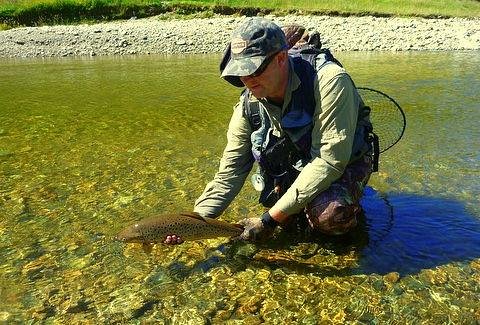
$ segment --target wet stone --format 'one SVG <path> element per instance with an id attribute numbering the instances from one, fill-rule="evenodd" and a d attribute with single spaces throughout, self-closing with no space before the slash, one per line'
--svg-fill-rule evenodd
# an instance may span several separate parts
<path id="1" fill-rule="evenodd" d="M 265 269 L 260 269 L 262 270 L 259 270 L 255 277 L 262 282 L 263 282 L 267 281 L 270 276 L 271 272 L 269 270 Z"/>
<path id="2" fill-rule="evenodd" d="M 248 315 L 247 317 L 243 318 L 242 319 L 242 324 L 246 324 L 253 325 L 263 324 L 264 322 L 261 317 L 262 316 L 256 315 Z"/>
<path id="3" fill-rule="evenodd" d="M 360 285 L 364 283 L 368 278 L 366 275 L 355 275 L 350 278 L 353 284 L 356 285 Z"/>
<path id="4" fill-rule="evenodd" d="M 271 275 L 272 279 L 276 282 L 280 282 L 285 280 L 286 276 L 285 272 L 284 271 L 280 269 L 276 269 Z"/>
<path id="5" fill-rule="evenodd" d="M 258 294 L 252 297 L 248 297 L 242 301 L 240 302 L 240 306 L 237 310 L 236 312 L 239 316 L 244 315 L 254 314 L 258 312 L 260 310 L 262 303 L 263 299 L 262 295 Z"/>
<path id="6" fill-rule="evenodd" d="M 91 309 L 92 309 L 92 301 L 86 300 L 81 299 L 75 304 L 69 307 L 66 312 L 69 313 L 80 313 L 85 312 Z"/>
<path id="7" fill-rule="evenodd" d="M 34 318 L 44 320 L 48 318 L 53 317 L 55 316 L 57 312 L 56 307 L 53 306 L 47 303 L 43 305 L 43 306 L 35 308 L 34 312 L 33 313 Z"/>
<path id="8" fill-rule="evenodd" d="M 385 284 L 383 280 L 384 279 L 378 279 L 373 281 L 372 285 L 376 290 L 381 291 L 385 290 L 386 288 Z"/>
<path id="9" fill-rule="evenodd" d="M 475 260 L 470 263 L 470 267 L 471 267 L 475 270 L 480 272 L 480 260 Z"/>
<path id="10" fill-rule="evenodd" d="M 236 252 L 236 255 L 242 256 L 249 257 L 253 256 L 257 251 L 258 249 L 256 245 L 248 243 L 244 243 L 246 244 L 239 246 Z"/>
<path id="11" fill-rule="evenodd" d="M 371 312 L 367 311 L 366 311 L 359 317 L 359 321 L 369 323 L 374 324 L 377 322 L 374 322 L 375 318 L 375 317 Z"/>
<path id="12" fill-rule="evenodd" d="M 137 319 L 141 317 L 155 309 L 160 303 L 160 301 L 158 300 L 148 300 L 139 308 L 133 311 L 132 313 L 132 317 L 133 319 Z"/>
<path id="13" fill-rule="evenodd" d="M 13 152 L 7 149 L 4 149 L 0 148 L 0 158 L 8 158 L 12 156 L 13 156 Z"/>
<path id="14" fill-rule="evenodd" d="M 385 282 L 390 283 L 396 283 L 400 278 L 400 276 L 398 272 L 391 272 L 387 274 L 383 276 L 383 278 Z"/>
<path id="15" fill-rule="evenodd" d="M 421 282 L 420 280 L 416 279 L 411 276 L 408 276 L 403 282 L 404 284 L 406 289 L 409 290 L 417 291 L 424 290 L 426 287 L 425 283 Z"/>
<path id="16" fill-rule="evenodd" d="M 212 317 L 212 322 L 213 324 L 218 323 L 223 323 L 227 320 L 231 318 L 232 312 L 233 314 L 232 310 L 228 310 L 220 309 L 222 310 L 218 310 L 213 318 Z"/>
<path id="17" fill-rule="evenodd" d="M 36 244 L 31 245 L 31 246 L 28 250 L 28 252 L 24 258 L 24 259 L 29 260 L 34 260 L 39 258 L 45 254 L 47 252 L 46 251 L 41 245 L 39 242 L 34 243 Z"/>
<path id="18" fill-rule="evenodd" d="M 315 254 L 318 250 L 319 245 L 315 243 L 301 243 L 297 245 L 296 245 L 292 251 L 293 254 L 300 257 L 310 257 L 310 256 Z"/>
<path id="19" fill-rule="evenodd" d="M 421 273 L 420 278 L 424 281 L 425 281 L 431 284 L 444 284 L 448 281 L 448 277 L 444 269 L 439 269 L 437 270 L 425 270 Z"/>
<path id="20" fill-rule="evenodd" d="M 271 314 L 271 316 L 273 316 L 274 312 L 281 308 L 281 307 L 278 301 L 272 299 L 268 299 L 264 301 L 261 311 L 261 315 L 266 319 L 268 319 L 273 320 L 275 317 L 267 317 L 267 315 Z"/>
<path id="21" fill-rule="evenodd" d="M 167 274 L 173 279 L 177 281 L 181 281 L 183 280 L 190 275 L 190 270 L 185 264 L 177 262 L 174 262 L 167 267 Z"/>
<path id="22" fill-rule="evenodd" d="M 405 291 L 403 288 L 397 285 L 396 285 L 393 290 L 393 293 L 398 296 L 402 295 Z"/>
<path id="23" fill-rule="evenodd" d="M 8 321 L 10 317 L 10 313 L 8 312 L 0 312 L 0 322 L 6 322 Z"/>
<path id="24" fill-rule="evenodd" d="M 30 212 L 27 204 L 27 200 L 26 199 L 22 197 L 14 198 L 7 197 L 6 207 L 11 215 L 17 216 L 25 214 L 29 214 L 29 218 L 33 217 L 34 216 L 28 213 Z"/>
<path id="25" fill-rule="evenodd" d="M 69 264 L 70 268 L 74 269 L 75 270 L 79 270 L 84 268 L 91 264 L 91 256 L 88 255 L 83 257 L 73 259 Z"/>
<path id="26" fill-rule="evenodd" d="M 153 272 L 148 276 L 145 279 L 145 283 L 148 285 L 155 285 L 163 283 L 168 281 L 169 277 L 166 270 L 162 267 L 159 267 Z"/>

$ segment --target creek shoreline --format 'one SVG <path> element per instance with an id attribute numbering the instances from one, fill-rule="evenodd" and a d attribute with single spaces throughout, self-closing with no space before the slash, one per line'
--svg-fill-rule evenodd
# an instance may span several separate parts
<path id="1" fill-rule="evenodd" d="M 219 53 L 223 51 L 233 30 L 247 17 L 221 16 L 210 18 L 176 19 L 164 20 L 155 16 L 147 18 L 126 20 L 92 24 L 31 27 L 23 27 L 0 31 L 0 58 L 18 58 L 119 55 Z M 480 50 L 480 18 L 455 18 L 441 19 L 356 16 L 345 17 L 333 16 L 304 16 L 294 15 L 280 16 L 268 15 L 264 17 L 271 19 L 281 26 L 293 23 L 302 24 L 310 30 L 314 29 L 320 32 L 323 44 L 334 52 L 345 51 L 435 51 Z"/>

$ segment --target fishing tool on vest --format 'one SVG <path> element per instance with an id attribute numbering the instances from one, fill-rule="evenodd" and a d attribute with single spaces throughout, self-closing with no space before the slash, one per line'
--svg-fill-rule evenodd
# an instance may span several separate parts
<path id="1" fill-rule="evenodd" d="M 298 175 L 299 171 L 298 167 L 303 158 L 302 154 L 297 149 L 295 145 L 290 139 L 288 135 L 279 138 L 269 133 L 265 147 L 260 151 L 258 155 L 253 154 L 255 159 L 258 163 L 259 167 L 255 173 L 251 177 L 251 181 L 253 186 L 260 194 L 259 202 L 266 207 L 270 207 L 274 205 L 278 199 L 282 196 Z"/>

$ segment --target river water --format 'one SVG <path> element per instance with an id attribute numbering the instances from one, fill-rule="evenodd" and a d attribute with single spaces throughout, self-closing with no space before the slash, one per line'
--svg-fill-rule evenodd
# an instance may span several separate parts
<path id="1" fill-rule="evenodd" d="M 403 139 L 381 156 L 380 171 L 373 176 L 363 202 L 365 215 L 358 228 L 346 237 L 309 239 L 280 233 L 268 245 L 230 243 L 224 238 L 186 243 L 176 248 L 157 245 L 149 255 L 138 246 L 114 242 L 113 237 L 122 227 L 148 215 L 192 210 L 193 202 L 214 174 L 226 140 L 225 130 L 240 89 L 231 88 L 217 76 L 219 55 L 119 57 L 0 61 L 0 322 L 103 322 L 199 324 L 245 322 L 249 324 L 294 322 L 303 323 L 419 323 L 474 323 L 480 321 L 480 130 L 480 52 L 354 53 L 345 52 L 337 55 L 359 86 L 373 87 L 393 96 L 405 111 L 408 123 Z M 249 183 L 222 217 L 229 222 L 261 213 L 253 187 Z"/>

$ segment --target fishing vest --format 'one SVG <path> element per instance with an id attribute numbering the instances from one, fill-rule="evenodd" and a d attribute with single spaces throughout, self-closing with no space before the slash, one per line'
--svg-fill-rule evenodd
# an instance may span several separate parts
<path id="1" fill-rule="evenodd" d="M 316 105 L 314 91 L 314 85 L 317 73 L 317 65 L 319 70 L 328 64 L 336 64 L 342 67 L 341 63 L 335 59 L 328 49 L 318 49 L 310 47 L 303 48 L 293 48 L 289 50 L 289 55 L 292 59 L 294 71 L 301 81 L 299 86 L 296 90 L 292 92 L 290 103 L 281 119 L 281 127 L 294 144 L 303 154 L 306 159 L 310 159 L 311 133 L 313 126 L 312 120 Z M 261 152 L 266 150 L 272 135 L 268 132 L 271 126 L 267 114 L 261 104 L 258 101 L 250 102 L 250 91 L 246 88 L 243 93 L 243 112 L 250 122 L 253 132 L 251 137 L 252 147 L 252 153 L 256 161 L 259 161 Z M 364 153 L 361 149 L 362 143 L 354 143 L 352 152 L 355 156 L 359 156 Z M 363 119 L 369 112 L 368 108 L 360 110 L 358 118 Z M 363 123 L 370 133 L 371 131 L 371 124 L 367 123 Z M 364 142 L 365 137 L 356 137 L 357 142 Z"/>
<path id="2" fill-rule="evenodd" d="M 247 118 L 252 128 L 251 140 L 253 157 L 259 164 L 260 170 L 257 176 L 252 177 L 252 182 L 259 181 L 264 183 L 257 189 L 262 191 L 260 202 L 267 206 L 271 205 L 285 192 L 277 193 L 274 200 L 267 198 L 273 194 L 269 188 L 279 185 L 286 190 L 296 178 L 301 170 L 311 159 L 310 149 L 312 141 L 311 134 L 313 127 L 313 117 L 316 106 L 314 86 L 317 75 L 317 71 L 329 64 L 336 64 L 342 67 L 341 63 L 335 59 L 328 49 L 318 49 L 308 45 L 303 47 L 289 49 L 289 55 L 293 64 L 293 69 L 300 80 L 300 86 L 292 93 L 290 103 L 281 119 L 280 124 L 286 136 L 277 139 L 273 134 L 270 121 L 267 113 L 259 101 L 249 101 L 251 95 L 249 90 L 245 89 L 243 93 L 243 113 Z M 373 130 L 370 122 L 363 120 L 369 113 L 368 108 L 359 107 L 357 126 L 352 152 L 351 162 L 357 159 L 371 149 L 368 134 Z"/>

